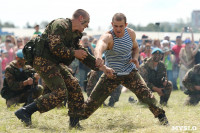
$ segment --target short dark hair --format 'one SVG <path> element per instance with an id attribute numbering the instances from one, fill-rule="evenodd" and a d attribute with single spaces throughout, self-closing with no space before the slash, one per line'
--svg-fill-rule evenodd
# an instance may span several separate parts
<path id="1" fill-rule="evenodd" d="M 126 16 L 122 13 L 117 13 L 113 16 L 112 21 L 113 22 L 115 21 L 113 20 L 120 21 L 124 20 L 126 24 L 127 19 L 126 21 Z"/>
<path id="2" fill-rule="evenodd" d="M 80 15 L 84 17 L 82 18 L 90 17 L 87 11 L 86 11 L 82 9 L 77 9 L 73 14 L 73 18 L 77 19 Z"/>
<path id="3" fill-rule="evenodd" d="M 35 28 L 40 26 L 38 25 L 37 23 L 34 27 Z"/>
<path id="4" fill-rule="evenodd" d="M 181 38 L 181 36 L 177 36 L 176 39 Z"/>

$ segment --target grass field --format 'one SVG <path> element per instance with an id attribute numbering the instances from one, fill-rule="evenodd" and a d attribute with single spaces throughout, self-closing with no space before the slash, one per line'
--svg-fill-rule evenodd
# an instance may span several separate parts
<path id="1" fill-rule="evenodd" d="M 48 112 L 41 114 L 37 112 L 32 116 L 32 121 L 33 125 L 30 127 L 25 127 L 14 115 L 14 111 L 21 107 L 19 106 L 13 107 L 9 109 L 6 108 L 4 99 L 0 98 L 0 132 L 17 133 L 41 133 L 43 132 L 48 133 L 57 132 L 62 133 L 69 132 L 74 133 L 78 132 L 89 133 L 127 133 L 131 132 L 138 133 L 162 133 L 185 132 L 191 132 L 200 133 L 200 103 L 196 106 L 182 106 L 187 96 L 180 91 L 173 91 L 168 103 L 168 107 L 163 107 L 171 125 L 166 127 L 159 125 L 158 119 L 154 118 L 153 114 L 144 105 L 136 104 L 132 104 L 128 102 L 128 96 L 136 96 L 130 92 L 122 93 L 119 102 L 117 102 L 114 108 L 110 108 L 100 107 L 91 117 L 86 120 L 81 121 L 80 124 L 86 129 L 82 131 L 74 130 L 69 130 L 69 118 L 67 114 L 68 108 L 56 108 Z M 155 94 L 157 100 L 159 95 Z"/>

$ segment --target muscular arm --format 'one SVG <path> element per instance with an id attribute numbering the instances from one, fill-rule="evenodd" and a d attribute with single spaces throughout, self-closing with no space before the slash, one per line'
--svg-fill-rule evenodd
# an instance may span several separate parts
<path id="1" fill-rule="evenodd" d="M 131 34 L 130 33 L 133 43 L 132 54 L 132 58 L 138 59 L 139 55 L 139 48 L 138 44 L 136 40 L 136 35 L 134 31 L 132 31 Z"/>
<path id="2" fill-rule="evenodd" d="M 99 40 L 94 51 L 94 54 L 96 58 L 98 58 L 102 59 L 102 55 L 105 50 L 109 49 L 110 44 L 111 46 L 112 39 L 112 35 L 108 33 L 107 33 L 103 35 L 102 35 Z"/>
<path id="3" fill-rule="evenodd" d="M 108 33 L 107 33 L 103 35 L 102 35 L 99 40 L 97 44 L 95 49 L 94 54 L 96 58 L 96 59 L 91 55 L 88 53 L 88 55 L 83 61 L 83 63 L 87 65 L 88 67 L 87 63 L 88 64 L 90 64 L 90 66 L 89 67 L 93 69 L 94 70 L 98 70 L 98 69 L 103 71 L 107 68 L 104 66 L 99 66 L 98 61 L 101 60 L 102 60 L 102 56 L 103 52 L 107 49 L 109 49 L 109 45 L 111 45 L 112 41 L 112 35 Z M 94 65 L 96 64 L 96 66 Z M 95 62 L 96 60 L 96 63 Z"/>
<path id="4" fill-rule="evenodd" d="M 139 54 L 139 49 L 138 44 L 136 40 L 136 35 L 134 31 L 134 30 L 127 28 L 129 34 L 131 38 L 133 43 L 132 52 L 132 60 L 129 62 L 133 62 L 136 66 L 138 68 L 139 68 L 139 64 L 138 60 Z"/>

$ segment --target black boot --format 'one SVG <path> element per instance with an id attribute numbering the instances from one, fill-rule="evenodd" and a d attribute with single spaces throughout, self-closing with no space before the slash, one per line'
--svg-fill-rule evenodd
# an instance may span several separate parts
<path id="1" fill-rule="evenodd" d="M 108 104 L 109 107 L 114 107 L 114 104 L 116 103 L 110 102 Z"/>
<path id="2" fill-rule="evenodd" d="M 31 121 L 31 115 L 38 110 L 37 106 L 35 102 L 32 102 L 32 103 L 26 106 L 21 108 L 15 112 L 15 114 L 17 117 L 19 119 L 27 125 L 25 126 L 28 126 L 32 124 Z"/>
<path id="3" fill-rule="evenodd" d="M 161 114 L 157 116 L 159 117 L 158 118 L 159 120 L 161 125 L 163 125 L 168 126 L 169 124 L 168 120 L 165 114 Z"/>
<path id="4" fill-rule="evenodd" d="M 160 99 L 160 104 L 164 106 L 167 106 L 167 104 L 169 97 L 165 96 L 161 96 Z"/>
<path id="5" fill-rule="evenodd" d="M 70 129 L 75 128 L 81 130 L 83 130 L 83 128 L 79 123 L 79 118 L 77 117 L 70 117 L 70 121 L 69 126 Z"/>

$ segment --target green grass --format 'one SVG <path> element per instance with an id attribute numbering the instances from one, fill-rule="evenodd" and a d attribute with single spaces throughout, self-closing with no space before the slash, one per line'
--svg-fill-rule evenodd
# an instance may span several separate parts
<path id="1" fill-rule="evenodd" d="M 128 96 L 136 96 L 130 92 L 122 93 L 119 102 L 117 102 L 114 108 L 106 108 L 100 107 L 91 117 L 86 120 L 81 121 L 80 124 L 86 129 L 82 131 L 74 130 L 76 129 L 70 130 L 68 128 L 69 118 L 67 114 L 68 109 L 66 108 L 54 109 L 48 112 L 41 114 L 37 112 L 33 114 L 32 119 L 33 126 L 29 127 L 25 127 L 14 115 L 14 111 L 21 107 L 19 106 L 13 107 L 9 109 L 6 108 L 5 101 L 4 99 L 0 98 L 0 132 L 17 133 L 39 133 L 43 132 L 48 133 L 57 132 L 62 133 L 69 132 L 74 133 L 78 132 L 89 133 L 127 133 L 131 132 L 138 133 L 158 133 L 189 132 L 193 132 L 200 133 L 200 103 L 196 106 L 184 106 L 183 104 L 187 96 L 180 91 L 173 91 L 168 103 L 168 107 L 163 107 L 171 125 L 167 127 L 159 125 L 158 119 L 154 118 L 153 114 L 143 105 L 136 104 L 132 104 L 128 102 Z M 187 131 L 180 130 L 174 131 L 172 126 L 188 126 L 192 127 L 194 126 L 198 129 L 194 131 L 185 130 Z M 157 100 L 159 95 L 155 94 Z"/>

